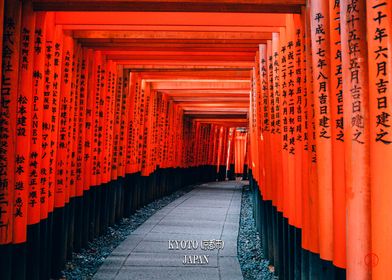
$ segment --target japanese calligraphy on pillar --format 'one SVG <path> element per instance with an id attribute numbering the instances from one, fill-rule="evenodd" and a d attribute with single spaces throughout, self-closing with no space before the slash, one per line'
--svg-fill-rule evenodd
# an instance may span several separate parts
<path id="1" fill-rule="evenodd" d="M 33 61 L 32 56 L 34 49 L 34 37 L 33 33 L 35 28 L 35 16 L 30 5 L 25 4 L 22 12 L 23 18 L 21 32 L 21 37 L 19 69 L 19 83 L 17 103 L 16 138 L 15 172 L 14 201 L 14 230 L 13 243 L 20 243 L 26 241 L 27 217 L 27 213 L 29 173 L 29 160 L 30 144 L 29 142 L 31 130 L 31 122 L 32 82 Z"/>
<path id="2" fill-rule="evenodd" d="M 133 173 L 137 172 L 138 168 L 137 169 L 138 161 L 137 150 L 139 138 L 139 131 L 140 131 L 138 114 L 140 113 L 140 105 L 141 85 L 140 80 L 138 75 L 131 73 L 129 86 L 130 88 L 130 97 L 129 105 L 130 103 L 128 114 L 129 112 L 127 135 L 127 140 L 128 146 L 126 156 L 126 169 L 127 173 Z"/>
<path id="3" fill-rule="evenodd" d="M 70 148 L 68 153 L 69 169 L 69 175 L 67 181 L 70 187 L 70 197 L 74 197 L 76 194 L 76 187 L 77 157 L 77 149 L 78 127 L 78 116 L 80 108 L 79 103 L 80 94 L 79 93 L 80 82 L 81 62 L 81 49 L 79 45 L 75 44 L 74 49 L 72 63 L 72 75 L 71 92 L 72 108 L 69 121 L 70 125 L 68 140 L 68 144 Z"/>
<path id="4" fill-rule="evenodd" d="M 142 79 L 140 93 L 140 109 L 138 117 L 139 119 L 139 133 L 137 154 L 138 156 L 137 161 L 138 159 L 138 170 L 139 172 L 145 165 L 146 151 L 146 143 L 148 127 L 148 117 L 147 119 L 149 109 L 150 99 L 150 88 L 148 84 Z M 173 155 L 171 152 L 170 156 L 173 157 Z"/>
<path id="5" fill-rule="evenodd" d="M 63 43 L 61 67 L 61 74 L 58 81 L 60 83 L 59 110 L 59 121 L 57 148 L 56 182 L 55 199 L 55 207 L 62 207 L 67 201 L 69 192 L 67 182 L 66 183 L 68 172 L 67 168 L 68 146 L 68 138 L 69 122 L 70 106 L 72 106 L 70 102 L 72 74 L 72 55 L 71 51 L 73 48 L 72 38 L 65 36 L 63 39 Z M 56 64 L 56 57 L 55 59 L 55 66 Z M 53 82 L 57 84 L 57 81 Z"/>
<path id="6" fill-rule="evenodd" d="M 312 31 L 314 38 L 312 46 L 314 47 L 313 58 L 315 69 L 314 70 L 316 74 L 314 81 L 315 86 L 316 104 L 318 120 L 317 124 L 320 128 L 318 132 L 318 137 L 321 138 L 327 139 L 331 138 L 331 133 L 329 105 L 328 91 L 329 75 L 328 59 L 329 59 L 327 42 L 326 41 L 328 38 L 326 32 L 326 28 L 328 28 L 328 23 L 323 13 L 319 11 L 312 15 L 313 17 L 313 26 Z"/>
<path id="7" fill-rule="evenodd" d="M 287 34 L 289 40 L 287 43 L 287 73 L 286 82 L 288 87 L 287 92 L 286 98 L 288 107 L 287 106 L 288 114 L 288 148 L 289 154 L 294 155 L 295 153 L 295 81 L 296 77 L 295 72 L 295 52 L 294 41 L 292 41 L 293 34 L 288 33 Z"/>
<path id="8" fill-rule="evenodd" d="M 86 109 L 84 119 L 85 117 L 85 123 L 83 128 L 85 136 L 83 143 L 84 147 L 83 162 L 83 167 L 86 172 L 84 178 L 84 190 L 89 190 L 92 184 L 92 161 L 93 137 L 93 125 L 94 121 L 93 116 L 93 112 L 95 105 L 95 89 L 94 78 L 95 78 L 93 65 L 94 63 L 94 55 L 92 50 L 88 48 L 87 53 L 87 63 L 86 68 L 89 75 L 87 80 L 86 78 Z"/>
<path id="9" fill-rule="evenodd" d="M 125 171 L 126 159 L 125 155 L 127 151 L 127 141 L 128 137 L 126 124 L 128 124 L 129 113 L 130 101 L 129 88 L 128 83 L 130 74 L 129 70 L 123 70 L 121 74 L 118 72 L 118 84 L 121 80 L 121 84 L 123 88 L 121 92 L 122 92 L 121 112 L 122 112 L 121 116 L 120 129 L 119 141 L 118 158 L 118 171 L 121 176 L 125 176 Z"/>
<path id="10" fill-rule="evenodd" d="M 108 133 L 108 147 L 107 152 L 108 156 L 107 173 L 107 180 L 110 181 L 111 177 L 112 165 L 113 167 L 112 158 L 114 146 L 114 134 L 113 134 L 115 123 L 115 115 L 116 97 L 117 99 L 116 92 L 117 72 L 117 68 L 115 63 L 112 63 L 111 66 L 112 77 L 110 85 L 111 86 L 107 88 L 110 90 L 110 94 L 109 117 L 109 123 L 108 130 L 107 135 Z"/>
<path id="11" fill-rule="evenodd" d="M 309 39 L 306 35 L 306 20 L 304 20 L 303 41 L 303 70 L 302 68 L 303 78 L 302 82 L 303 84 L 303 97 L 302 110 L 303 116 L 302 120 L 303 136 L 303 151 L 309 151 L 309 123 L 309 89 L 308 85 L 311 78 L 308 74 L 309 74 L 307 66 L 312 64 L 308 62 L 308 46 L 307 42 Z"/>
<path id="12" fill-rule="evenodd" d="M 267 99 L 268 105 L 266 109 L 269 111 L 270 121 L 271 131 L 270 131 L 273 135 L 275 132 L 275 107 L 274 90 L 274 86 L 273 65 L 273 60 L 272 45 L 272 41 L 268 41 L 267 49 L 268 67 L 267 78 L 268 76 L 268 94 Z"/>
<path id="13" fill-rule="evenodd" d="M 330 48 L 331 58 L 330 62 L 331 80 L 330 94 L 331 106 L 332 144 L 333 193 L 334 199 L 333 203 L 334 223 L 334 256 L 333 263 L 339 267 L 345 267 L 346 257 L 345 229 L 346 225 L 346 209 L 345 205 L 346 195 L 345 170 L 344 162 L 345 162 L 344 142 L 343 93 L 342 62 L 341 39 L 340 10 L 340 1 L 334 0 L 330 2 L 329 10 L 330 12 Z"/>
<path id="14" fill-rule="evenodd" d="M 283 149 L 288 151 L 289 147 L 289 138 L 288 129 L 289 131 L 288 122 L 288 93 L 287 76 L 288 78 L 287 71 L 287 48 L 286 44 L 282 45 L 281 44 L 280 57 L 281 72 L 280 80 L 280 84 L 282 99 L 282 113 L 281 117 L 282 123 L 282 145 Z"/>
<path id="15" fill-rule="evenodd" d="M 342 77 L 342 63 L 341 42 L 340 37 L 341 33 L 340 22 L 340 6 L 339 1 L 333 1 L 333 5 L 334 6 L 330 7 L 331 13 L 330 17 L 331 47 L 331 89 L 333 93 L 333 96 L 331 96 L 332 102 L 331 101 L 332 106 L 335 132 L 334 131 L 334 136 L 335 140 L 343 142 L 344 140 L 344 132 L 343 109 L 343 100 Z"/>
<path id="16" fill-rule="evenodd" d="M 103 86 L 101 90 L 100 115 L 100 121 L 101 153 L 100 159 L 101 167 L 101 173 L 102 183 L 106 183 L 107 168 L 108 162 L 107 152 L 108 142 L 108 129 L 110 98 L 110 86 L 112 78 L 112 73 L 110 67 L 111 62 L 107 60 L 104 68 L 105 70 L 105 77 L 103 81 L 104 82 Z"/>
<path id="17" fill-rule="evenodd" d="M 53 193 L 49 191 L 50 175 L 50 169 L 49 171 L 50 162 L 51 129 L 51 115 L 52 81 L 52 73 L 51 75 L 53 59 L 52 53 L 53 49 L 54 23 L 54 13 L 48 13 L 46 17 L 45 26 L 45 40 L 43 43 L 43 49 L 45 54 L 45 58 L 43 78 L 44 83 L 43 88 L 43 106 L 42 110 L 43 114 L 42 123 L 42 141 L 41 145 L 42 149 L 42 166 L 40 173 L 41 178 L 40 181 L 40 193 L 41 215 L 41 219 L 47 218 L 49 207 L 49 200 L 53 194 Z"/>
<path id="18" fill-rule="evenodd" d="M 118 65 L 116 70 L 117 72 L 117 79 L 115 95 L 115 117 L 114 121 L 113 140 L 114 141 L 113 145 L 112 166 L 111 165 L 112 170 L 111 174 L 112 179 L 118 176 L 122 176 L 118 172 L 121 164 L 120 164 L 119 160 L 122 156 L 122 154 L 120 158 L 119 151 L 123 140 L 124 134 L 121 135 L 121 128 L 122 118 L 125 114 L 124 113 L 122 104 L 123 100 L 122 101 L 123 95 L 123 73 L 124 71 L 122 66 Z"/>
<path id="19" fill-rule="evenodd" d="M 273 68 L 272 77 L 273 91 L 271 94 L 271 99 L 273 99 L 273 103 L 274 125 L 274 134 L 271 141 L 271 145 L 273 162 L 273 183 L 275 187 L 276 200 L 275 200 L 278 211 L 282 211 L 282 177 L 281 173 L 282 159 L 282 153 L 281 146 L 282 148 L 281 123 L 281 103 L 280 80 L 280 67 L 279 63 L 280 35 L 279 33 L 272 33 L 272 47 L 271 51 Z"/>
<path id="20" fill-rule="evenodd" d="M 41 198 L 41 192 L 45 192 L 45 184 L 43 185 L 41 179 L 45 180 L 45 176 L 42 175 L 44 168 L 42 165 L 44 151 L 42 150 L 43 136 L 42 121 L 43 123 L 43 107 L 44 97 L 42 93 L 44 90 L 44 78 L 45 56 L 45 31 L 46 13 L 38 13 L 36 19 L 36 24 L 34 42 L 34 58 L 33 81 L 33 99 L 31 116 L 32 122 L 30 148 L 30 180 L 28 198 L 28 223 L 33 224 L 38 223 L 40 219 L 40 205 L 46 201 L 43 194 Z"/>
<path id="21" fill-rule="evenodd" d="M 280 134 L 281 134 L 280 108 L 280 85 L 279 78 L 280 80 L 279 72 L 280 74 L 279 59 L 279 34 L 277 33 L 273 33 L 272 44 L 272 52 L 273 60 L 272 58 L 273 68 L 273 95 L 274 103 L 273 101 L 274 107 L 273 111 L 274 113 L 274 129 L 273 133 Z"/>
<path id="22" fill-rule="evenodd" d="M 365 128 L 364 123 L 364 105 L 361 99 L 362 88 L 360 84 L 360 75 L 361 69 L 360 56 L 361 48 L 360 40 L 365 40 L 365 38 L 361 38 L 357 26 L 359 19 L 359 11 L 356 2 L 358 2 L 357 0 L 348 1 L 345 20 L 348 34 L 347 42 L 348 46 L 349 64 L 349 70 L 350 74 L 349 78 L 350 84 L 351 105 L 351 125 L 353 133 L 352 134 L 352 140 L 360 144 L 365 144 L 364 135 L 363 137 Z M 381 96 L 378 100 L 378 105 L 380 109 L 385 108 L 386 104 L 386 97 Z M 377 39 L 379 35 L 376 34 L 374 39 Z"/>
<path id="23" fill-rule="evenodd" d="M 331 81 L 330 72 L 330 56 L 329 3 L 325 1 L 318 0 L 312 3 L 311 12 L 311 33 L 312 49 L 314 102 L 315 114 L 315 124 L 317 152 L 317 174 L 319 197 L 319 223 L 320 245 L 320 254 L 323 259 L 333 260 L 333 212 L 330 210 L 333 208 L 332 155 L 331 113 L 330 104 Z"/>
<path id="24" fill-rule="evenodd" d="M 391 48 L 391 34 L 387 31 L 391 32 L 391 18 L 388 18 L 387 11 L 391 9 L 390 2 L 378 0 L 380 1 L 370 1 L 371 3 L 368 14 L 373 22 L 373 24 L 368 24 L 369 44 L 371 48 L 369 55 L 371 64 L 374 64 L 375 70 L 371 72 L 372 82 L 370 86 L 376 90 L 377 95 L 374 95 L 377 101 L 376 130 L 375 135 L 371 135 L 375 140 L 377 142 L 386 145 L 390 145 L 392 141 L 390 117 L 391 96 L 388 94 L 391 81 L 389 81 L 390 73 L 388 72 L 391 68 L 390 61 L 390 57 L 387 56 L 391 54 L 390 46 Z"/>
<path id="25" fill-rule="evenodd" d="M 369 109 L 370 143 L 370 161 L 371 209 L 371 248 L 373 255 L 378 257 L 380 261 L 377 266 L 372 267 L 372 275 L 373 279 L 381 279 L 387 275 L 392 275 L 392 267 L 389 262 L 384 260 L 392 259 L 392 252 L 390 249 L 392 242 L 392 236 L 389 229 L 392 219 L 390 198 L 392 194 L 390 186 L 392 181 L 392 174 L 389 169 L 392 163 L 392 144 L 391 125 L 392 103 L 391 95 L 392 69 L 392 1 L 388 0 L 370 0 L 366 1 L 367 21 L 367 31 L 369 78 Z"/>
<path id="26" fill-rule="evenodd" d="M 86 136 L 84 128 L 86 124 L 87 93 L 88 85 L 88 80 L 89 76 L 88 71 L 88 65 L 89 57 L 87 49 L 82 49 L 82 55 L 80 68 L 81 72 L 80 74 L 79 95 L 79 100 L 78 104 L 79 108 L 79 113 L 77 116 L 78 120 L 78 124 L 77 147 L 76 154 L 77 152 L 76 161 L 76 195 L 79 196 L 83 195 L 84 186 L 83 183 L 83 176 L 86 170 L 84 163 L 83 165 L 85 150 L 84 152 L 85 144 L 84 146 Z"/>
<path id="27" fill-rule="evenodd" d="M 62 53 L 62 48 L 63 44 L 62 37 L 62 30 L 59 26 L 55 28 L 53 54 L 52 83 L 51 106 L 51 136 L 50 151 L 49 180 L 49 189 L 48 191 L 52 193 L 52 195 L 49 200 L 49 210 L 51 210 L 56 206 L 61 206 L 62 202 L 61 203 L 62 198 L 59 199 L 56 194 L 58 189 L 57 186 L 57 157 L 58 133 L 60 125 L 59 123 L 60 113 L 60 100 L 61 84 L 62 62 L 63 58 Z"/>
<path id="28" fill-rule="evenodd" d="M 296 26 L 295 33 L 295 44 L 294 42 L 295 48 L 295 101 L 294 99 L 295 107 L 295 132 L 296 136 L 295 141 L 298 142 L 302 142 L 304 130 L 302 126 L 303 110 L 304 105 L 302 104 L 307 101 L 304 96 L 303 88 L 304 82 L 303 83 L 304 77 L 303 65 L 304 61 L 303 44 L 303 39 L 304 35 L 301 26 Z"/>
<path id="29" fill-rule="evenodd" d="M 15 131 L 15 123 L 17 107 L 18 73 L 20 37 L 20 29 L 21 25 L 20 18 L 20 10 L 21 6 L 19 1 L 15 2 L 8 1 L 5 8 L 4 19 L 3 48 L 2 56 L 3 64 L 2 71 L 0 113 L 0 122 L 1 126 L 0 135 L 0 244 L 6 244 L 12 241 L 12 208 L 15 164 L 15 135 L 10 132 Z"/>
<path id="30" fill-rule="evenodd" d="M 369 172 L 370 142 L 368 110 L 369 106 L 369 83 L 367 42 L 371 37 L 367 37 L 366 22 L 366 9 L 364 0 L 340 0 L 341 24 L 342 69 L 344 101 L 344 123 L 345 151 L 346 189 L 348 194 L 357 194 L 346 200 L 346 240 L 355 240 L 355 246 L 347 246 L 346 256 L 347 260 L 346 270 L 348 278 L 357 279 L 364 279 L 369 277 L 372 267 L 364 264 L 364 259 L 371 249 L 371 242 L 370 200 L 371 196 Z M 385 101 L 381 98 L 380 105 Z"/>
<path id="31" fill-rule="evenodd" d="M 266 53 L 266 49 L 265 44 L 260 50 L 260 65 L 258 65 L 259 70 L 258 74 L 256 71 L 256 91 L 259 96 L 258 101 L 262 104 L 255 104 L 261 109 L 259 109 L 263 114 L 259 116 L 263 119 L 260 120 L 262 125 L 260 128 L 260 132 L 266 132 L 270 131 L 270 125 L 268 95 L 268 84 L 267 69 L 268 67 Z M 258 87 L 259 84 L 261 88 Z"/>
<path id="32" fill-rule="evenodd" d="M 92 122 L 93 128 L 93 135 L 92 140 L 93 138 L 92 149 L 92 164 L 91 168 L 92 174 L 92 180 L 91 184 L 95 186 L 99 183 L 97 183 L 97 178 L 100 173 L 99 162 L 99 145 L 100 147 L 99 138 L 100 129 L 99 122 L 99 117 L 100 111 L 99 113 L 100 102 L 101 98 L 100 97 L 101 86 L 102 66 L 102 60 L 100 52 L 96 51 L 94 54 L 94 65 L 93 69 L 94 73 L 94 87 L 93 94 L 94 98 L 93 103 L 94 105 L 92 110 L 93 124 Z"/>

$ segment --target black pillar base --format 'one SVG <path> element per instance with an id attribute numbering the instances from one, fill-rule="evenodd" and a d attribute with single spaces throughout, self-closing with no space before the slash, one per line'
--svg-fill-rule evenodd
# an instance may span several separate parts
<path id="1" fill-rule="evenodd" d="M 4 280 L 10 280 L 12 275 L 12 247 L 14 247 L 10 244 L 5 244 L 7 245 L 0 245 L 0 268 L 1 274 Z"/>
<path id="2" fill-rule="evenodd" d="M 320 279 L 325 280 L 333 279 L 346 280 L 346 271 L 333 265 L 331 261 L 322 260 L 319 255 L 308 251 L 302 248 L 302 230 L 289 224 L 288 219 L 272 205 L 272 201 L 264 201 L 257 182 L 252 175 L 252 170 L 248 170 L 250 187 L 253 192 L 253 214 L 256 222 L 256 226 L 261 238 L 261 243 L 265 258 L 269 259 L 271 264 L 275 265 L 275 274 L 281 279 L 309 280 Z"/>

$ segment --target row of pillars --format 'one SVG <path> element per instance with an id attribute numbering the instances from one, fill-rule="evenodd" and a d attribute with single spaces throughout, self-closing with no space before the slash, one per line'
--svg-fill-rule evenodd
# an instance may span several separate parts
<path id="1" fill-rule="evenodd" d="M 344 269 L 349 280 L 387 279 L 392 273 L 392 209 L 390 201 L 392 194 L 392 175 L 390 168 L 392 161 L 392 101 L 391 97 L 392 67 L 392 2 L 388 0 L 309 0 L 299 14 L 286 14 L 286 24 L 264 44 L 260 45 L 253 71 L 249 121 L 249 165 L 252 170 L 254 188 L 260 190 L 261 205 L 267 205 L 272 216 L 261 223 L 266 223 L 276 231 L 275 221 L 278 217 L 277 234 L 284 234 L 277 237 L 294 257 L 295 263 L 289 274 L 299 270 L 298 261 L 303 251 L 322 260 L 321 267 L 333 265 L 336 270 Z M 287 254 L 277 254 L 279 271 L 288 279 L 281 261 Z M 318 278 L 328 275 L 334 279 L 329 273 L 320 272 Z M 269 256 L 275 262 L 276 256 Z M 272 244 L 273 248 L 280 245 Z"/>
<path id="2" fill-rule="evenodd" d="M 191 168 L 174 168 L 158 169 L 148 176 L 143 176 L 139 173 L 130 174 L 99 186 L 94 186 L 84 192 L 82 196 L 73 197 L 64 207 L 57 208 L 44 219 L 38 223 L 27 226 L 27 241 L 19 244 L 9 244 L 0 246 L 0 263 L 1 279 L 60 279 L 67 260 L 71 260 L 73 252 L 80 252 L 82 248 L 86 248 L 89 242 L 102 235 L 106 234 L 109 227 L 121 222 L 122 218 L 130 217 L 137 210 L 157 199 L 170 194 L 185 186 L 213 181 L 218 177 L 215 166 L 202 166 Z"/>
<path id="3" fill-rule="evenodd" d="M 31 1 L 8 0 L 0 2 L 0 15 L 4 15 L 2 29 L 2 55 L 0 124 L 0 279 L 45 279 L 60 277 L 66 259 L 100 234 L 104 234 L 107 228 L 146 204 L 183 186 L 200 182 L 214 181 L 221 166 L 235 162 L 227 159 L 230 127 L 207 123 L 201 123 L 184 115 L 184 110 L 166 94 L 155 90 L 140 72 L 133 72 L 109 58 L 101 51 L 85 47 L 60 25 L 56 24 L 55 12 L 37 12 L 33 10 Z"/>

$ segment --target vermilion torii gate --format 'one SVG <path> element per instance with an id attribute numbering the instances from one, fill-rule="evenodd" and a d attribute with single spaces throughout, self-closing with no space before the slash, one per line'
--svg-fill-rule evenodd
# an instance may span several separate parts
<path id="1" fill-rule="evenodd" d="M 392 4 L 390 0 L 277 0 L 218 0 L 214 1 L 152 0 L 31 0 L 0 1 L 2 32 L 0 127 L 0 263 L 2 279 L 44 279 L 58 277 L 66 259 L 124 216 L 128 216 L 141 206 L 186 184 L 225 178 L 227 170 L 245 156 L 255 193 L 255 214 L 266 252 L 281 279 L 385 279 L 392 274 L 392 251 L 391 176 L 389 170 L 392 160 L 390 105 Z M 247 134 L 235 130 L 239 127 L 247 129 Z"/>

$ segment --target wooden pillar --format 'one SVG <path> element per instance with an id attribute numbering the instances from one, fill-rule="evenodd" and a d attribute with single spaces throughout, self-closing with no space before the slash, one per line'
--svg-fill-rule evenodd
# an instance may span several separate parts
<path id="1" fill-rule="evenodd" d="M 329 261 L 333 259 L 333 203 L 332 180 L 332 158 L 331 125 L 331 117 L 330 94 L 331 90 L 330 61 L 330 48 L 329 43 L 330 39 L 329 24 L 329 10 L 327 1 L 317 1 L 312 1 L 310 14 L 313 70 L 313 82 L 315 115 L 315 125 L 317 152 L 318 184 L 319 196 L 319 211 L 320 257 L 325 260 Z"/>
<path id="2" fill-rule="evenodd" d="M 334 244 L 333 263 L 338 267 L 345 268 L 346 264 L 346 206 L 345 173 L 344 158 L 345 154 L 344 147 L 344 131 L 343 108 L 343 101 L 344 95 L 342 86 L 343 82 L 342 77 L 342 59 L 340 31 L 341 22 L 340 15 L 340 1 L 329 1 L 330 22 L 329 26 L 330 34 L 330 75 L 331 79 L 330 86 L 331 123 L 332 155 L 333 203 L 333 236 Z"/>
<path id="3" fill-rule="evenodd" d="M 353 1 L 342 0 L 340 4 L 341 28 L 343 94 L 344 92 L 344 124 L 346 171 L 346 208 L 347 274 L 347 279 L 371 279 L 371 266 L 366 265 L 366 257 L 371 252 L 370 221 L 370 201 L 369 144 L 369 89 L 366 35 L 366 14 L 365 1 Z"/>
<path id="4" fill-rule="evenodd" d="M 376 1 L 366 1 L 367 21 L 368 60 L 369 74 L 369 91 L 370 161 L 371 207 L 371 237 L 372 241 L 371 246 L 371 251 L 365 256 L 365 265 L 372 267 L 372 279 L 376 280 L 385 278 L 392 274 L 392 268 L 390 260 L 392 259 L 392 250 L 387 249 L 392 247 L 392 225 L 391 202 L 390 197 L 392 197 L 391 188 L 392 176 L 388 167 L 392 165 L 392 139 L 390 121 L 392 102 L 391 96 L 392 88 L 392 2 L 387 0 L 383 1 Z M 365 19 L 361 18 L 361 22 Z"/>

